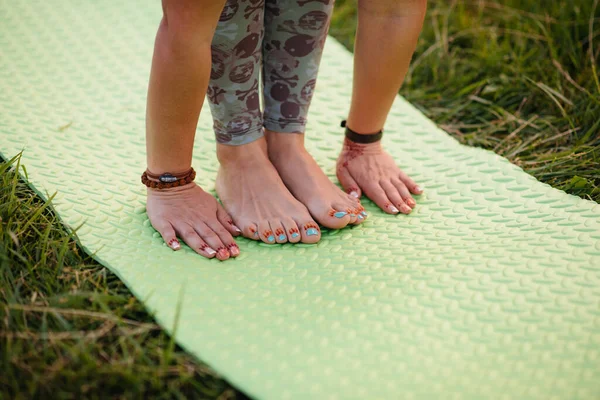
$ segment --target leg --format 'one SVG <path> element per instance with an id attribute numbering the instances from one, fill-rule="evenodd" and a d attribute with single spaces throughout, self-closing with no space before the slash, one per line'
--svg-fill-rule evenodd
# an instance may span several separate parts
<path id="1" fill-rule="evenodd" d="M 242 3 L 238 0 L 228 0 L 220 19 L 212 44 L 213 67 L 208 91 L 217 142 L 217 154 L 221 165 L 216 182 L 216 189 L 225 207 L 231 214 L 236 224 L 240 226 L 244 235 L 252 239 L 259 239 L 269 244 L 301 241 L 314 244 L 320 237 L 320 232 L 305 207 L 292 197 L 268 159 L 263 131 L 263 125 L 259 102 L 259 79 L 261 59 L 261 45 L 263 36 L 264 0 L 253 0 Z"/>
<path id="2" fill-rule="evenodd" d="M 263 49 L 264 61 L 265 125 L 270 158 L 283 180 L 294 196 L 304 204 L 319 223 L 330 228 L 340 229 L 351 223 L 358 223 L 364 220 L 365 214 L 358 201 L 340 190 L 336 185 L 331 182 L 304 148 L 304 133 L 306 118 L 315 86 L 318 69 L 333 7 L 333 0 L 267 0 L 265 34 Z"/>
<path id="3" fill-rule="evenodd" d="M 195 130 L 209 78 L 210 62 L 210 42 L 224 1 L 163 0 L 163 16 L 157 33 L 148 92 L 146 123 L 147 161 L 149 171 L 156 174 L 184 172 L 190 168 Z M 152 225 L 159 231 L 169 246 L 175 250 L 180 248 L 177 235 L 201 255 L 209 258 L 216 257 L 223 260 L 240 253 L 231 236 L 238 234 L 229 217 L 215 199 L 195 184 L 195 182 L 178 188 L 162 190 L 148 189 L 147 212 Z"/>
<path id="4" fill-rule="evenodd" d="M 395 97 L 404 79 L 422 27 L 426 9 L 426 0 L 359 0 L 359 20 L 355 48 L 354 75 L 352 102 L 347 124 L 354 131 L 367 134 L 377 132 L 382 129 Z M 338 162 L 337 174 L 341 184 L 350 193 L 354 193 L 359 197 L 361 190 L 385 211 L 394 214 L 400 212 L 409 213 L 416 204 L 410 193 L 421 194 L 422 190 L 397 167 L 392 157 L 382 149 L 380 143 L 360 145 L 346 141 Z"/>

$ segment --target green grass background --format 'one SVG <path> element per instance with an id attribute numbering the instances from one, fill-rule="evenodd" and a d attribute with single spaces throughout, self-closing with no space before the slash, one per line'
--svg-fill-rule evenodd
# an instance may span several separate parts
<path id="1" fill-rule="evenodd" d="M 465 1 L 430 1 L 423 32 L 402 94 L 434 121 L 464 144 L 490 149 L 506 157 L 540 180 L 574 195 L 600 202 L 600 83 L 598 71 L 600 48 L 600 11 L 597 0 L 551 1 L 547 0 Z M 60 225 L 49 204 L 40 200 L 14 172 L 19 169 L 19 158 L 0 163 L 0 398 L 91 398 L 104 397 L 213 398 L 226 399 L 245 398 L 209 368 L 186 354 L 155 324 L 151 316 L 114 275 L 81 252 L 70 233 Z M 347 46 L 352 48 L 356 19 L 356 3 L 349 0 L 338 0 L 330 33 Z"/>

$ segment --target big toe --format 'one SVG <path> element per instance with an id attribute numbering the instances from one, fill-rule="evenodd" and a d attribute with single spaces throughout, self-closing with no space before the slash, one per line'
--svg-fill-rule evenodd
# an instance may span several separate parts
<path id="1" fill-rule="evenodd" d="M 317 243 L 321 238 L 321 232 L 319 226 L 312 219 L 308 218 L 303 220 L 296 220 L 297 225 L 300 229 L 301 241 L 302 243 L 311 244 Z"/>

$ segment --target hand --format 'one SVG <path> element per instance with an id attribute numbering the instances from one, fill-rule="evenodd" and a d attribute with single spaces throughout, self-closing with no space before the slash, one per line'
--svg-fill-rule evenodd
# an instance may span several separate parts
<path id="1" fill-rule="evenodd" d="M 147 195 L 147 214 L 153 227 L 160 233 L 168 246 L 178 251 L 181 247 L 178 237 L 199 254 L 207 258 L 216 258 L 223 260 L 239 255 L 239 249 L 232 236 L 237 236 L 242 233 L 233 223 L 232 219 L 214 197 L 207 193 L 194 182 L 184 186 L 160 190 L 148 188 Z"/>
<path id="2" fill-rule="evenodd" d="M 365 144 L 358 144 L 345 139 L 342 151 L 338 159 L 336 171 L 338 179 L 347 193 L 359 198 L 362 192 L 379 206 L 385 212 L 392 214 L 403 213 L 408 215 L 417 204 L 410 194 L 422 194 L 422 189 L 398 167 L 393 159 L 382 147 L 380 142 Z"/>

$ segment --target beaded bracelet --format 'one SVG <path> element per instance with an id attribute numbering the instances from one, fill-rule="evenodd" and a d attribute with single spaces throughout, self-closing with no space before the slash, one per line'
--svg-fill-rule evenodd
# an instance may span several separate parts
<path id="1" fill-rule="evenodd" d="M 195 169 L 191 168 L 188 171 L 180 174 L 165 173 L 160 175 L 151 174 L 147 169 L 141 176 L 141 182 L 149 188 L 158 189 L 164 189 L 182 186 L 190 183 L 194 181 L 196 174 Z"/>

